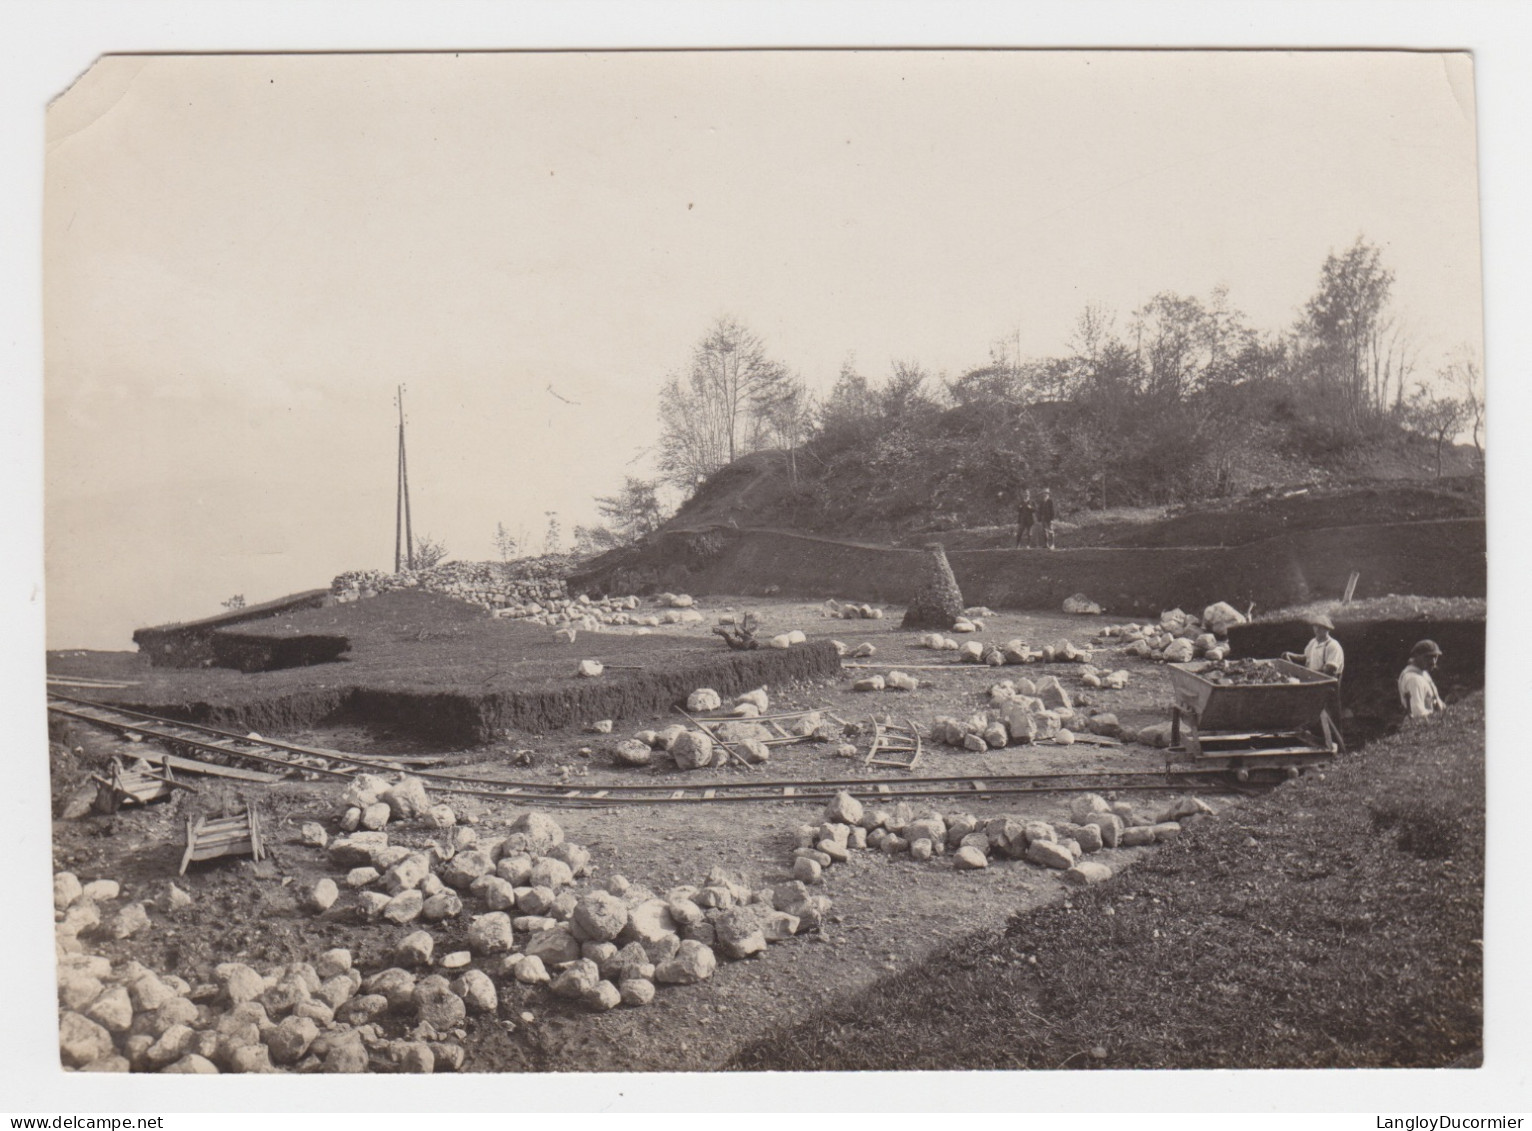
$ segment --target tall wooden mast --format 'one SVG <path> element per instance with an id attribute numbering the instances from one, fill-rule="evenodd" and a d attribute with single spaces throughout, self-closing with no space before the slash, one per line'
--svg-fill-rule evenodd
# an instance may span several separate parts
<path id="1" fill-rule="evenodd" d="M 400 572 L 402 568 L 414 569 L 414 548 L 410 510 L 405 435 L 405 416 L 403 410 L 403 383 L 398 386 L 396 397 L 398 409 L 398 438 L 396 518 L 395 573 Z"/>

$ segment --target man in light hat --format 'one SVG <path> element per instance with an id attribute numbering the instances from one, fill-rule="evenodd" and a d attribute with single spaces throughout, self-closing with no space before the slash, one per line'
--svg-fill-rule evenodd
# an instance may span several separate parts
<path id="1" fill-rule="evenodd" d="M 1334 630 L 1333 622 L 1324 613 L 1316 613 L 1309 618 L 1308 623 L 1312 627 L 1313 636 L 1303 653 L 1284 653 L 1283 658 L 1291 663 L 1301 663 L 1310 670 L 1339 679 L 1343 672 L 1345 663 L 1343 650 L 1340 644 L 1331 634 Z"/>
<path id="2" fill-rule="evenodd" d="M 1425 638 L 1412 647 L 1409 663 L 1399 677 L 1398 688 L 1401 704 L 1410 719 L 1430 718 L 1443 714 L 1445 707 L 1431 674 L 1443 652 L 1434 641 Z"/>

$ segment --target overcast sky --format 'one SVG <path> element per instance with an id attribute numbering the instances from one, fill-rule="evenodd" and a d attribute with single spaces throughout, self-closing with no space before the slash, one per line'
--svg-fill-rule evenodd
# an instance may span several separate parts
<path id="1" fill-rule="evenodd" d="M 497 521 L 540 542 L 545 511 L 559 511 L 565 530 L 595 518 L 591 499 L 652 468 L 657 390 L 716 316 L 731 313 L 763 336 L 771 353 L 826 389 L 847 356 L 876 378 L 898 357 L 953 375 L 985 361 L 992 341 L 1018 335 L 1024 355 L 1060 352 L 1088 301 L 1128 314 L 1157 290 L 1204 295 L 1221 283 L 1258 328 L 1285 327 L 1314 288 L 1322 260 L 1362 236 L 1381 246 L 1425 373 L 1463 342 L 1478 350 L 1482 327 L 1472 69 L 1466 56 L 1400 53 L 725 53 L 118 57 L 101 61 L 49 111 L 45 223 L 46 531 L 50 647 L 127 647 L 133 627 L 209 614 L 234 592 L 254 601 L 325 584 L 344 568 L 392 567 L 395 385 L 407 383 L 414 528 L 444 539 L 455 557 L 488 558 Z"/>

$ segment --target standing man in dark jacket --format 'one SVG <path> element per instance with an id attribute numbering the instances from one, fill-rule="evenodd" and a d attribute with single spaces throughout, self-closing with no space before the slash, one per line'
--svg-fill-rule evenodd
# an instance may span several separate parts
<path id="1" fill-rule="evenodd" d="M 1017 505 L 1017 526 L 1015 546 L 1019 548 L 1030 545 L 1031 535 L 1035 520 L 1035 512 L 1030 489 L 1025 489 Z"/>
<path id="2" fill-rule="evenodd" d="M 1045 487 L 1042 492 L 1042 496 L 1036 505 L 1036 528 L 1038 532 L 1037 542 L 1049 550 L 1055 550 L 1055 538 L 1053 526 L 1056 515 L 1055 508 L 1051 495 L 1051 489 Z"/>

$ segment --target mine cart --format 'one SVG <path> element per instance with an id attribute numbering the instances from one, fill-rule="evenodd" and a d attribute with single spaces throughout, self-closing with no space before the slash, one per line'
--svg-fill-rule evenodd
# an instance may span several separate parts
<path id="1" fill-rule="evenodd" d="M 1242 781 L 1248 780 L 1252 771 L 1279 772 L 1293 777 L 1304 767 L 1324 763 L 1341 749 L 1341 737 L 1336 721 L 1339 700 L 1337 679 L 1280 659 L 1259 662 L 1270 665 L 1283 682 L 1222 684 L 1211 678 L 1214 668 L 1208 663 L 1166 664 L 1174 695 L 1169 761 L 1225 765 Z"/>

